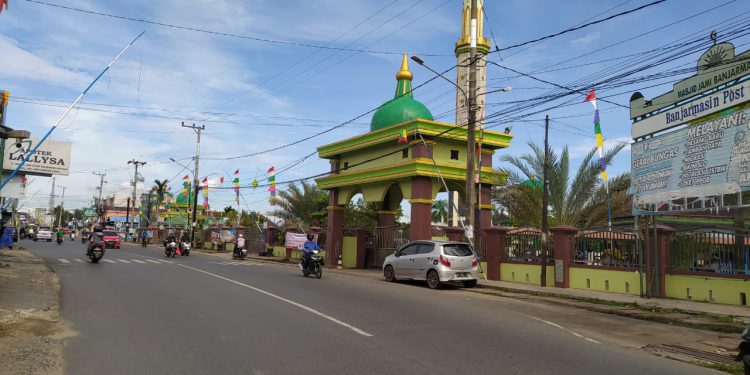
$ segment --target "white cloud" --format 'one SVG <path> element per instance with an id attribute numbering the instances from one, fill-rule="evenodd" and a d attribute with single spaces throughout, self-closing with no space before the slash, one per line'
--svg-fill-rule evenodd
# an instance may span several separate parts
<path id="1" fill-rule="evenodd" d="M 0 69 L 0 77 L 7 79 L 15 79 L 36 81 L 65 87 L 76 86 L 80 86 L 91 79 L 84 74 L 61 68 L 20 47 L 16 40 L 0 35 L 0 56 L 2 56 L 2 69 Z"/>

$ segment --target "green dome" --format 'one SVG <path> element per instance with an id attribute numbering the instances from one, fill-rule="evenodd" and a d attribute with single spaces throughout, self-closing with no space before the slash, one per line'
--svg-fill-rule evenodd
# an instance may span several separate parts
<path id="1" fill-rule="evenodd" d="M 431 112 L 427 109 L 425 105 L 414 99 L 409 95 L 405 95 L 390 101 L 378 109 L 374 114 L 371 121 L 371 131 L 373 131 L 385 128 L 411 120 L 419 118 L 429 120 L 434 120 Z"/>
<path id="2" fill-rule="evenodd" d="M 408 67 L 408 60 L 406 54 L 404 54 L 401 69 L 396 76 L 398 82 L 394 98 L 380 107 L 373 115 L 370 126 L 372 132 L 374 131 L 385 128 L 418 118 L 428 120 L 433 120 L 433 116 L 426 106 L 413 98 L 411 82 L 413 76 Z"/>

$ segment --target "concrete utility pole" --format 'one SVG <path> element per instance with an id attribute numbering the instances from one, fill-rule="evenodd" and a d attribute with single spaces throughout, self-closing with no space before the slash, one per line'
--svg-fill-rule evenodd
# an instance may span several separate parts
<path id="1" fill-rule="evenodd" d="M 103 172 L 93 172 L 93 174 L 99 176 L 100 178 L 99 195 L 97 203 L 97 211 L 98 211 L 101 205 L 103 188 L 103 184 L 107 182 L 104 179 L 107 173 Z"/>
<path id="2" fill-rule="evenodd" d="M 135 170 L 133 180 L 133 185 L 132 198 L 133 206 L 135 206 L 135 202 L 137 189 L 137 183 L 139 179 L 138 170 L 139 166 L 147 165 L 147 163 L 142 161 L 138 161 L 134 159 L 127 162 L 128 164 L 132 164 L 135 166 Z M 130 210 L 129 207 L 126 216 L 126 223 L 130 224 Z M 133 224 L 128 227 L 130 228 L 135 228 L 135 215 L 133 215 Z M 126 239 L 127 237 L 127 230 L 126 232 Z"/>
<path id="3" fill-rule="evenodd" d="M 49 214 L 47 215 L 49 219 L 49 225 L 54 225 L 54 218 L 55 192 L 55 188 L 56 178 L 53 176 L 49 202 Z"/>
<path id="4" fill-rule="evenodd" d="M 546 285 L 547 255 L 548 255 L 548 240 L 547 236 L 548 230 L 548 182 L 549 178 L 548 173 L 548 141 L 549 119 L 549 115 L 546 115 L 545 122 L 544 153 L 543 168 L 543 199 L 541 231 L 542 231 L 541 252 L 541 261 L 542 265 L 541 272 L 541 286 L 545 287 Z"/>
<path id="5" fill-rule="evenodd" d="M 195 232 L 197 224 L 197 202 L 199 190 L 199 168 L 200 146 L 200 142 L 201 134 L 202 130 L 205 130 L 205 125 L 197 126 L 194 124 L 190 125 L 186 125 L 183 121 L 180 126 L 193 129 L 196 133 L 197 137 L 195 158 L 194 177 L 194 186 L 193 207 L 191 227 L 191 245 L 195 247 Z"/>
<path id="6" fill-rule="evenodd" d="M 476 249 L 480 242 L 481 231 L 477 231 L 476 239 L 474 238 L 476 218 L 476 188 L 475 173 L 476 162 L 475 158 L 476 148 L 476 122 L 477 78 L 477 13 L 478 8 L 477 4 L 477 0 L 471 0 L 470 56 L 469 84 L 468 97 L 468 127 L 467 136 L 468 140 L 467 149 L 466 195 L 465 200 L 467 207 L 466 213 L 468 221 L 467 235 L 474 245 Z"/>
<path id="7" fill-rule="evenodd" d="M 62 225 L 62 213 L 64 209 L 64 201 L 66 186 L 61 186 L 62 190 L 61 205 L 61 209 L 58 216 L 58 227 Z"/>

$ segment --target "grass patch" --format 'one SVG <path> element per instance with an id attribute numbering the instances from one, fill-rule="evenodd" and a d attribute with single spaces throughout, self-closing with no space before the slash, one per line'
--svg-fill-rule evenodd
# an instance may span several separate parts
<path id="1" fill-rule="evenodd" d="M 699 366 L 719 371 L 735 375 L 743 375 L 744 371 L 742 365 L 737 364 L 733 365 L 711 362 L 694 362 Z"/>

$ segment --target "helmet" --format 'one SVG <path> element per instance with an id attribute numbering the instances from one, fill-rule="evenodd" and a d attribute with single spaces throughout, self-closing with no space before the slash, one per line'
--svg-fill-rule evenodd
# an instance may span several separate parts
<path id="1" fill-rule="evenodd" d="M 239 237 L 242 238 L 243 238 L 243 234 L 239 234 Z"/>
<path id="2" fill-rule="evenodd" d="M 309 241 L 313 241 L 314 239 L 314 235 L 312 234 L 307 234 L 307 240 Z"/>

